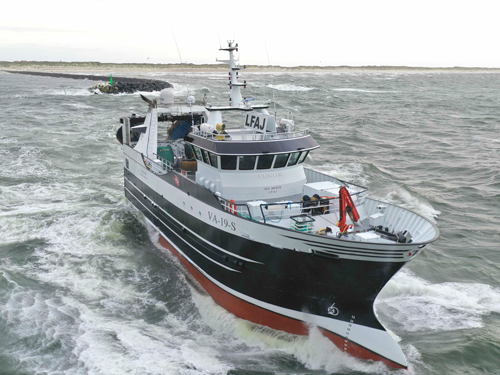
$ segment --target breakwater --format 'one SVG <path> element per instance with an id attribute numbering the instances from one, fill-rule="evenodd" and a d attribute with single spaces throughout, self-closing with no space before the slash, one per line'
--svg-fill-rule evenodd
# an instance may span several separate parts
<path id="1" fill-rule="evenodd" d="M 98 75 L 68 74 L 64 73 L 40 72 L 18 71 L 7 71 L 5 72 L 16 74 L 21 74 L 52 77 L 57 78 L 65 78 L 98 81 L 105 82 L 94 86 L 89 89 L 97 93 L 98 91 L 102 93 L 115 94 L 124 93 L 145 92 L 160 91 L 166 88 L 172 87 L 172 85 L 166 81 L 146 79 L 122 77 L 113 77 L 113 84 L 109 84 L 110 77 L 106 76 Z"/>

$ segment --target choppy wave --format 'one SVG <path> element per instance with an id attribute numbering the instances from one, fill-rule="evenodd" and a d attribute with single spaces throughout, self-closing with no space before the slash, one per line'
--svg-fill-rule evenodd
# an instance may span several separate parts
<path id="1" fill-rule="evenodd" d="M 301 86 L 289 84 L 268 84 L 266 87 L 281 91 L 293 91 L 291 92 L 297 91 L 301 92 L 302 91 L 309 91 L 314 90 L 314 88 Z"/>
<path id="2" fill-rule="evenodd" d="M 233 317 L 197 289 L 174 257 L 155 248 L 154 232 L 148 233 L 142 216 L 134 211 L 123 196 L 121 150 L 114 137 L 121 113 L 132 110 L 144 114 L 146 106 L 136 95 L 96 96 L 87 91 L 90 82 L 56 80 L 3 74 L 0 80 L 0 271 L 0 349 L 5 373 L 19 375 L 28 373 L 67 374 L 219 374 L 256 372 L 269 374 L 394 373 L 381 364 L 361 361 L 345 355 L 311 327 L 310 336 L 300 337 L 270 330 Z M 292 110 L 296 124 L 310 128 L 321 147 L 307 162 L 312 168 L 370 188 L 372 197 L 401 205 L 437 222 L 442 236 L 392 279 L 375 302 L 381 322 L 395 334 L 410 364 L 410 374 L 497 372 L 499 339 L 494 333 L 499 324 L 500 284 L 495 226 L 500 194 L 498 175 L 500 120 L 498 95 L 499 75 L 421 74 L 327 74 L 282 72 L 249 74 L 248 92 L 260 98 L 259 88 L 272 88 L 281 118 Z M 165 79 L 174 82 L 179 100 L 184 100 L 188 88 L 198 96 L 208 93 L 220 99 L 227 97 L 227 75 L 169 73 Z"/>
<path id="3" fill-rule="evenodd" d="M 484 327 L 484 317 L 493 313 L 500 313 L 500 288 L 494 288 L 489 285 L 478 283 L 447 282 L 434 284 L 417 276 L 411 271 L 405 269 L 397 274 L 388 284 L 378 299 L 377 308 L 383 306 L 389 311 L 403 331 L 416 332 L 430 332 L 449 331 Z"/>
<path id="4" fill-rule="evenodd" d="M 368 186 L 370 182 L 368 175 L 364 173 L 365 168 L 363 164 L 359 163 L 343 163 L 334 165 L 330 164 L 326 164 L 317 169 L 325 173 L 333 176 L 341 180 L 350 182 L 358 184 L 364 186 Z"/>
<path id="5" fill-rule="evenodd" d="M 400 186 L 393 191 L 392 191 L 380 200 L 390 203 L 402 206 L 418 213 L 419 214 L 436 223 L 436 218 L 442 213 L 431 206 L 432 205 L 424 200 L 413 195 Z"/>
<path id="6" fill-rule="evenodd" d="M 94 93 L 87 89 L 80 89 L 66 88 L 62 86 L 59 88 L 53 89 L 42 92 L 41 92 L 37 95 L 43 96 L 47 95 L 64 96 L 89 96 L 94 95 Z"/>
<path id="7" fill-rule="evenodd" d="M 372 90 L 365 89 L 345 88 L 333 88 L 332 91 L 349 92 L 369 93 L 396 93 L 399 91 L 392 91 Z"/>

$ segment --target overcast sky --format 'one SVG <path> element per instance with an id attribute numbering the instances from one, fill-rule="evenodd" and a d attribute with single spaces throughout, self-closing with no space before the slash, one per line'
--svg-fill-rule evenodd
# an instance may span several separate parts
<path id="1" fill-rule="evenodd" d="M 226 40 L 236 38 L 240 46 L 241 63 L 264 65 L 270 64 L 285 66 L 310 65 L 349 65 L 354 66 L 377 65 L 445 67 L 449 66 L 500 67 L 500 0 L 452 1 L 401 0 L 397 1 L 382 0 L 362 1 L 349 0 L 311 1 L 227 1 L 149 0 L 145 1 L 87 0 L 83 1 L 53 0 L 8 0 L 0 6 L 0 61 L 24 60 L 176 63 L 180 62 L 174 38 L 174 34 L 184 63 L 215 63 L 215 57 L 226 58 L 226 54 L 217 52 L 219 41 L 224 45 Z"/>

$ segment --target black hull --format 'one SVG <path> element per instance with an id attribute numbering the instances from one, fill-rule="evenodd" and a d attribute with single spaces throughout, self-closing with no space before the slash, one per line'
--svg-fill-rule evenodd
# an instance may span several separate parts
<path id="1" fill-rule="evenodd" d="M 177 256 L 185 258 L 189 263 L 184 262 L 190 271 L 192 265 L 201 274 L 241 294 L 274 306 L 315 315 L 385 331 L 375 316 L 373 309 L 374 300 L 382 288 L 405 263 L 401 262 L 376 262 L 324 257 L 308 253 L 281 249 L 245 238 L 219 229 L 180 209 L 150 188 L 125 169 L 125 195 L 161 232 L 172 246 L 167 245 Z M 220 211 L 220 206 L 215 198 L 208 191 L 200 188 L 199 192 L 191 191 L 192 196 L 207 194 L 199 197 L 205 203 L 213 202 L 213 207 Z M 292 333 L 305 334 L 299 329 L 286 329 L 280 325 L 274 326 L 261 319 L 251 319 L 244 315 L 244 318 L 279 329 L 283 329 Z M 347 338 L 337 334 L 333 340 L 340 347 Z M 334 317 L 328 312 L 333 303 L 338 308 Z M 406 366 L 388 360 L 387 363 L 397 367 Z M 234 255 L 223 252 L 216 247 L 223 248 Z M 253 262 L 241 260 L 242 257 L 253 260 Z M 370 357 L 365 355 L 364 358 L 379 359 Z M 196 234 L 207 240 L 201 240 Z M 200 281 L 200 275 L 194 276 Z"/>

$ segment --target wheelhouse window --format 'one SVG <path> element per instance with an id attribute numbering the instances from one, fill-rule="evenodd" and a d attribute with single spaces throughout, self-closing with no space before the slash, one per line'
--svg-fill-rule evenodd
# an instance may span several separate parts
<path id="1" fill-rule="evenodd" d="M 236 170 L 237 162 L 237 156 L 221 155 L 221 169 L 226 170 Z"/>
<path id="2" fill-rule="evenodd" d="M 298 164 L 300 164 L 304 162 L 309 152 L 310 151 L 303 151 L 298 161 Z"/>
<path id="3" fill-rule="evenodd" d="M 296 165 L 299 159 L 301 152 L 294 152 L 296 153 L 292 153 L 288 162 L 288 166 L 291 166 Z"/>
<path id="4" fill-rule="evenodd" d="M 260 155 L 258 158 L 257 165 L 257 169 L 270 169 L 274 158 L 274 155 Z"/>
<path id="5" fill-rule="evenodd" d="M 207 151 L 202 149 L 203 160 L 206 164 L 211 165 L 209 156 Z"/>
<path id="6" fill-rule="evenodd" d="M 274 164 L 274 168 L 281 168 L 285 166 L 286 165 L 290 154 L 277 154 L 276 157 Z"/>
<path id="7" fill-rule="evenodd" d="M 239 170 L 251 170 L 255 169 L 255 165 L 257 156 L 253 156 L 249 155 L 251 156 L 239 156 Z"/>
<path id="8" fill-rule="evenodd" d="M 203 157 L 202 156 L 201 151 L 198 147 L 193 145 L 192 147 L 194 152 L 195 158 L 200 161 L 203 161 Z"/>
<path id="9" fill-rule="evenodd" d="M 209 151 L 209 155 L 211 163 L 214 168 L 218 168 L 218 160 L 217 155 L 210 152 Z"/>

